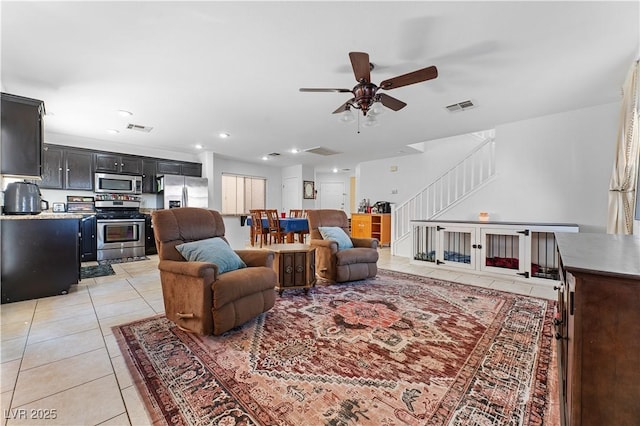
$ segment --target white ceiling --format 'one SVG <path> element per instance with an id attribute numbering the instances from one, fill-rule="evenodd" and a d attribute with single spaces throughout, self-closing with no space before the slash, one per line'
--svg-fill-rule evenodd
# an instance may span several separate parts
<path id="1" fill-rule="evenodd" d="M 267 163 L 276 166 L 303 164 L 318 166 L 316 170 L 353 168 L 358 162 L 409 153 L 409 144 L 491 128 L 502 123 L 617 101 L 626 72 L 639 52 L 639 2 L 619 2 L 176 2 L 1 2 L 1 74 L 3 91 L 46 101 L 46 131 L 178 152 L 197 153 L 196 144 L 228 157 L 259 163 L 262 154 L 281 153 Z M 434 64 L 440 72 L 437 79 L 385 92 L 409 104 L 403 110 L 382 115 L 379 127 L 358 129 L 357 123 L 341 124 L 331 112 L 350 98 L 345 93 L 300 93 L 299 87 L 351 88 L 356 84 L 347 54 L 351 51 L 366 51 L 375 67 L 371 79 L 378 85 L 382 80 Z M 445 105 L 471 99 L 478 107 L 457 114 L 446 111 Z M 343 153 L 330 156 L 289 152 L 293 147 L 302 150 L 320 146 Z M 154 127 L 149 134 L 124 128 L 130 123 Z M 119 108 L 131 111 L 134 116 L 124 119 L 115 113 Z M 216 136 L 223 131 L 232 135 L 224 141 Z M 119 135 L 107 134 L 106 129 L 119 129 Z"/>

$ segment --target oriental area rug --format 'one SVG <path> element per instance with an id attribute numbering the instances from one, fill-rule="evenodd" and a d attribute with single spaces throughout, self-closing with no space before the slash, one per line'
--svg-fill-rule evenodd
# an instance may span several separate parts
<path id="1" fill-rule="evenodd" d="M 394 272 L 380 271 L 376 278 L 343 284 L 320 285 L 305 294 L 297 291 L 284 292 L 270 311 L 221 336 L 200 336 L 183 332 L 161 315 L 113 328 L 153 424 L 182 425 L 558 425 L 555 368 L 555 354 L 552 348 L 552 301 Z"/>

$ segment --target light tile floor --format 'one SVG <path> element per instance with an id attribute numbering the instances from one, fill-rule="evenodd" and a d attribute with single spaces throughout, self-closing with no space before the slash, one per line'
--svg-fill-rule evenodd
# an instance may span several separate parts
<path id="1" fill-rule="evenodd" d="M 112 326 L 162 313 L 164 309 L 157 265 L 157 256 L 150 256 L 150 260 L 112 265 L 116 275 L 84 280 L 72 287 L 70 294 L 1 305 L 0 342 L 1 361 L 0 406 L 2 410 L 2 425 L 34 424 L 59 425 L 148 425 L 150 422 L 130 376 L 111 329 Z M 550 299 L 556 298 L 551 283 L 545 285 L 433 268 L 423 265 L 414 265 L 406 258 L 391 256 L 389 248 L 382 248 L 378 267 Z"/>

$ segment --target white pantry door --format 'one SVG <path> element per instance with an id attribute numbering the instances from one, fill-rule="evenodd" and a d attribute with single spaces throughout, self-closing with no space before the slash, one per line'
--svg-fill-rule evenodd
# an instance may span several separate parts
<path id="1" fill-rule="evenodd" d="M 302 204 L 301 195 L 301 184 L 299 178 L 295 177 L 291 177 L 283 179 L 282 200 L 282 211 L 288 214 L 291 209 L 300 209 Z"/>
<path id="2" fill-rule="evenodd" d="M 344 182 L 324 182 L 320 184 L 319 196 L 321 209 L 332 209 L 345 210 L 345 191 Z"/>

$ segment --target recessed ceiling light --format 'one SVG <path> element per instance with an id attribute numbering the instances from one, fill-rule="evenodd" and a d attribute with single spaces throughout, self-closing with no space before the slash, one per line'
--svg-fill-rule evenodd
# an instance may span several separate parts
<path id="1" fill-rule="evenodd" d="M 338 169 L 337 168 L 333 168 L 333 173 L 337 173 L 338 171 Z"/>
<path id="2" fill-rule="evenodd" d="M 299 150 L 295 148 L 292 148 L 290 152 L 294 154 L 300 153 L 299 152 Z"/>
<path id="3" fill-rule="evenodd" d="M 224 139 L 225 138 L 229 138 L 230 136 L 230 134 L 225 132 L 221 132 L 220 134 L 219 132 L 219 137 Z"/>
<path id="4" fill-rule="evenodd" d="M 199 144 L 196 144 L 195 147 L 197 149 L 203 149 L 203 145 Z"/>
<path id="5" fill-rule="evenodd" d="M 107 132 L 111 134 L 116 134 L 120 133 L 119 130 L 113 129 L 108 129 Z"/>
<path id="6" fill-rule="evenodd" d="M 267 161 L 268 160 L 268 156 L 264 155 L 264 157 L 263 155 L 261 159 L 264 161 Z"/>
<path id="7" fill-rule="evenodd" d="M 118 110 L 117 113 L 121 116 L 125 117 L 132 116 L 133 114 L 132 112 L 125 110 Z"/>

